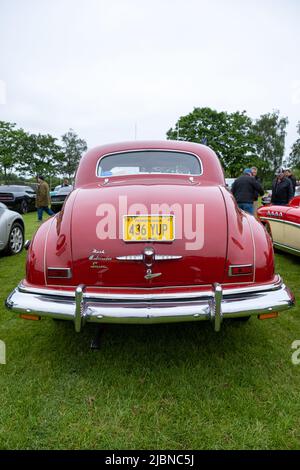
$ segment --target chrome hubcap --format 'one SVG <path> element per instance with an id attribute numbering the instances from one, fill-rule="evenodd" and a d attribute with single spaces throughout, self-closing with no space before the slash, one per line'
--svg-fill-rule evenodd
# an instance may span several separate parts
<path id="1" fill-rule="evenodd" d="M 15 227 L 12 231 L 10 237 L 10 244 L 11 250 L 15 253 L 17 253 L 21 251 L 23 244 L 23 235 L 21 230 L 19 227 Z"/>

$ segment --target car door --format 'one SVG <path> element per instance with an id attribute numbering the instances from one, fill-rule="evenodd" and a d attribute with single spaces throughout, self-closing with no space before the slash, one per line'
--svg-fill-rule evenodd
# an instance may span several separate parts
<path id="1" fill-rule="evenodd" d="M 5 219 L 4 221 L 4 213 L 6 209 L 4 205 L 5 204 L 0 203 L 0 251 L 4 248 L 7 241 L 7 224 Z"/>
<path id="2" fill-rule="evenodd" d="M 285 241 L 285 245 L 286 245 L 300 252 L 300 207 L 292 205 L 287 211 L 285 216 L 285 220 L 286 220 L 284 233 Z"/>

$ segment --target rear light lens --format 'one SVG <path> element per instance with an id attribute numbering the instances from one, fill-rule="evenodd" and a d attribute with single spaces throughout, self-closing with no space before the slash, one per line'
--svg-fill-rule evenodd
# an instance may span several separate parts
<path id="1" fill-rule="evenodd" d="M 70 268 L 59 268 L 49 267 L 47 270 L 47 275 L 49 279 L 53 278 L 54 279 L 58 279 L 56 278 L 63 279 L 69 279 L 72 277 L 72 273 Z"/>
<path id="2" fill-rule="evenodd" d="M 27 320 L 32 320 L 37 321 L 41 319 L 41 317 L 37 315 L 25 314 L 19 314 L 20 318 Z"/>
<path id="3" fill-rule="evenodd" d="M 279 314 L 277 313 L 279 312 L 271 312 L 273 313 L 262 314 L 258 315 L 258 319 L 263 320 L 273 318 L 277 318 Z"/>
<path id="4" fill-rule="evenodd" d="M 229 276 L 252 275 L 253 275 L 253 265 L 231 265 L 229 268 Z"/>

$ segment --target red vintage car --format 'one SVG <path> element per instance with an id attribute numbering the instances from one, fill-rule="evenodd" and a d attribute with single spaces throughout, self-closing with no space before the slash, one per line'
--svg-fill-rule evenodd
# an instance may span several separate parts
<path id="1" fill-rule="evenodd" d="M 269 205 L 258 209 L 258 215 L 261 221 L 265 226 L 272 238 L 274 247 L 280 250 L 285 251 L 300 256 L 300 194 L 291 200 L 288 205 L 283 206 Z"/>
<path id="2" fill-rule="evenodd" d="M 274 270 L 272 242 L 262 225 L 252 216 L 239 210 L 231 193 L 226 189 L 222 167 L 215 153 L 207 146 L 179 141 L 136 141 L 103 146 L 92 149 L 81 159 L 76 177 L 74 189 L 65 202 L 62 211 L 41 225 L 30 244 L 26 263 L 26 277 L 8 297 L 6 303 L 7 307 L 27 318 L 49 317 L 74 321 L 76 331 L 80 331 L 86 322 L 105 323 L 154 323 L 210 320 L 218 332 L 223 320 L 229 318 L 247 319 L 251 315 L 267 318 L 277 316 L 278 312 L 293 307 L 294 297 Z"/>

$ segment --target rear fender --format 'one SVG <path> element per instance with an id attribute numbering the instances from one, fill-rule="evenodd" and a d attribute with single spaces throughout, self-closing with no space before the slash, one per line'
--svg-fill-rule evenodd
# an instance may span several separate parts
<path id="1" fill-rule="evenodd" d="M 239 209 L 233 196 L 229 192 L 222 191 L 226 202 L 228 225 L 227 263 L 225 267 L 225 275 L 224 280 L 231 283 L 242 282 L 267 282 L 273 279 L 274 275 L 274 260 L 272 244 L 270 238 L 261 223 L 252 216 Z M 233 265 L 253 265 L 253 275 L 230 276 L 229 268 Z"/>

